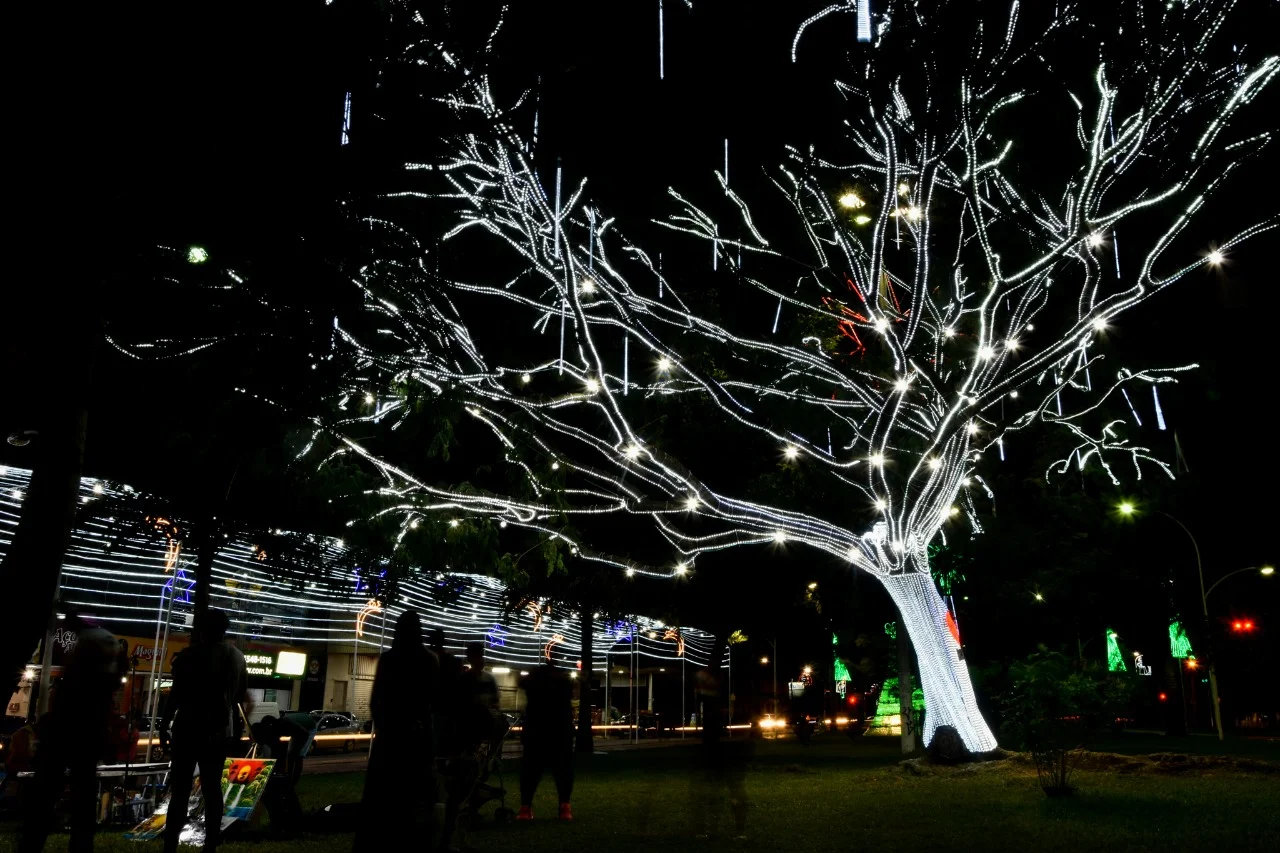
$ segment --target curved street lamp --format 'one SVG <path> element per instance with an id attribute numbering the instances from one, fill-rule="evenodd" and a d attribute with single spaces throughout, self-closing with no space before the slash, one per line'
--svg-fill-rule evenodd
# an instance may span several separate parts
<path id="1" fill-rule="evenodd" d="M 1202 563 L 1198 544 L 1193 534 L 1181 521 L 1169 514 L 1159 510 L 1149 510 L 1174 522 L 1186 533 L 1192 543 L 1196 558 L 1198 575 L 1202 599 L 1202 609 L 1204 618 L 1207 624 L 1209 615 L 1207 604 L 1208 594 L 1226 579 L 1236 574 L 1257 570 L 1264 576 L 1270 576 L 1275 572 L 1272 566 L 1250 567 L 1230 572 L 1218 579 L 1206 590 L 1204 583 Z M 1215 727 L 1219 740 L 1224 741 L 1224 730 L 1222 724 L 1215 664 L 1211 655 L 1208 670 Z M 1132 502 L 1123 502 L 1117 508 L 1123 516 L 1133 516 L 1138 510 Z"/>

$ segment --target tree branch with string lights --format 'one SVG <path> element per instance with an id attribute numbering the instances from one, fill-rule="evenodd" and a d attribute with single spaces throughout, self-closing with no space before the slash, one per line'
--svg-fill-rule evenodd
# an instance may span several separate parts
<path id="1" fill-rule="evenodd" d="M 851 61 L 837 87 L 847 100 L 844 140 L 829 151 L 788 149 L 764 199 L 749 198 L 717 174 L 724 218 L 672 190 L 679 211 L 662 224 L 683 240 L 700 240 L 768 315 L 751 330 L 693 310 L 677 283 L 696 275 L 629 241 L 603 207 L 589 201 L 586 181 L 540 175 L 517 127 L 520 104 L 502 107 L 480 55 L 445 102 L 479 130 L 452 138 L 444 156 L 407 166 L 411 187 L 386 197 L 387 205 L 444 204 L 456 219 L 434 248 L 394 224 L 395 212 L 366 217 L 382 248 L 352 276 L 367 308 L 359 320 L 336 322 L 337 349 L 348 366 L 336 417 L 317 423 L 330 451 L 370 465 L 383 478 L 381 520 L 395 519 L 406 536 L 426 519 L 456 516 L 513 526 L 561 542 L 574 558 L 637 573 L 679 576 L 704 553 L 742 545 L 803 544 L 877 578 L 897 605 L 918 655 L 928 710 L 924 739 L 950 725 L 974 752 L 997 746 L 975 703 L 954 612 L 929 574 L 927 548 L 963 518 L 979 533 L 975 499 L 990 493 L 983 472 L 1013 433 L 1043 426 L 1069 430 L 1076 447 L 1053 471 L 1096 462 L 1117 480 L 1116 461 L 1172 472 L 1134 439 L 1122 406 L 1130 388 L 1171 382 L 1182 369 L 1107 367 L 1105 337 L 1117 318 L 1189 275 L 1220 262 L 1237 244 L 1277 225 L 1276 216 L 1245 225 L 1212 250 L 1188 246 L 1188 227 L 1270 137 L 1232 135 L 1233 121 L 1274 80 L 1280 61 L 1225 50 L 1221 41 L 1235 4 L 1113 3 L 1090 23 L 1076 3 L 1029 11 L 1015 4 L 938 2 L 927 8 L 901 0 L 871 15 L 871 41 L 851 46 Z M 391 430 L 433 399 L 462 401 L 466 435 L 490 435 L 522 482 L 519 490 L 442 488 L 415 459 L 351 437 L 375 422 Z M 651 414 L 657 404 L 709 413 L 733 440 L 736 467 L 795 466 L 843 497 L 819 506 L 749 497 L 720 465 L 681 456 L 679 438 L 651 440 Z M 669 562 L 634 560 L 599 542 L 602 519 L 637 518 L 670 547 Z M 426 31 L 401 58 L 459 73 L 461 62 Z M 791 231 L 766 237 L 756 208 L 789 211 Z"/>

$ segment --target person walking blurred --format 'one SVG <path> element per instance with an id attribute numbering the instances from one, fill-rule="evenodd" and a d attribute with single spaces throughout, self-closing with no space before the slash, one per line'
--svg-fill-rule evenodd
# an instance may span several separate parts
<path id="1" fill-rule="evenodd" d="M 694 835 L 700 838 L 708 837 L 718 822 L 726 793 L 734 822 L 735 839 L 745 840 L 749 804 L 745 784 L 745 778 L 750 750 L 750 740 L 731 741 L 727 736 L 727 693 L 722 679 L 710 670 L 701 670 L 695 678 L 695 702 L 702 707 L 702 743 L 700 753 L 700 772 L 691 774 Z"/>
<path id="2" fill-rule="evenodd" d="M 556 668 L 549 658 L 545 664 L 520 680 L 520 687 L 525 690 L 527 700 L 522 736 L 523 752 L 520 777 L 521 807 L 517 815 L 517 820 L 533 820 L 532 804 L 534 795 L 544 773 L 551 771 L 557 789 L 560 819 L 572 820 L 571 798 L 574 780 L 573 759 L 573 740 L 572 685 L 566 674 Z"/>
<path id="3" fill-rule="evenodd" d="M 235 736 L 237 705 L 243 705 L 246 714 L 251 706 L 247 693 L 247 671 L 243 654 L 225 640 L 230 621 L 225 611 L 209 610 L 199 631 L 193 633 L 192 644 L 175 657 L 173 664 L 173 686 L 157 727 L 162 748 L 171 752 L 169 810 L 164 829 L 164 853 L 176 853 L 186 817 L 194 779 L 198 767 L 205 807 L 205 851 L 215 851 L 219 843 L 223 810 L 222 773 Z M 170 736 L 175 719 L 177 723 L 176 738 Z"/>
<path id="4" fill-rule="evenodd" d="M 70 774 L 70 853 L 91 852 L 96 824 L 96 766 L 106 747 L 106 736 L 120 677 L 115 667 L 116 640 L 110 633 L 72 611 L 65 612 L 60 634 L 74 637 L 61 681 L 50 693 L 50 710 L 37 721 L 32 784 L 24 787 L 25 817 L 19 853 L 37 853 L 42 850 L 53 825 L 57 803 L 66 783 L 64 774 Z"/>
<path id="5" fill-rule="evenodd" d="M 355 837 L 354 850 L 358 853 L 384 847 L 388 839 L 384 834 L 385 827 L 416 823 L 420 806 L 425 805 L 426 824 L 425 839 L 433 838 L 435 786 L 431 715 L 439 680 L 439 663 L 435 655 L 424 646 L 419 615 L 415 610 L 407 610 L 397 619 L 392 647 L 383 653 L 378 661 L 370 704 L 375 735 L 371 750 L 362 802 L 363 814 Z M 414 833 L 407 835 L 397 832 L 397 837 L 413 837 Z M 430 792 L 424 804 L 423 791 Z"/>

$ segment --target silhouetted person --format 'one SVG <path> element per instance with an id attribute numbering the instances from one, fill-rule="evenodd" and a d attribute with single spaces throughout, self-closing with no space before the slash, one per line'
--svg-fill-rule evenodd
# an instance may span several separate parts
<path id="1" fill-rule="evenodd" d="M 726 703 L 720 679 L 710 671 L 700 670 L 695 678 L 695 706 L 702 705 L 702 721 L 701 773 L 695 773 L 691 780 L 693 784 L 694 830 L 699 837 L 706 836 L 717 820 L 722 806 L 721 797 L 727 792 L 735 824 L 735 834 L 740 838 L 745 837 L 748 802 L 745 787 L 745 773 L 750 746 L 747 740 L 730 741 L 727 737 L 726 718 Z"/>
<path id="2" fill-rule="evenodd" d="M 432 717 L 434 754 L 438 756 L 449 756 L 459 751 L 455 723 L 459 702 L 460 681 L 462 673 L 461 662 L 445 648 L 443 630 L 437 626 L 430 631 L 430 647 L 437 659 L 439 668 L 437 691 Z"/>
<path id="3" fill-rule="evenodd" d="M 452 705 L 451 720 L 456 737 L 442 776 L 445 807 L 443 830 L 439 847 L 440 851 L 447 851 L 460 824 L 465 828 L 470 816 L 465 814 L 460 823 L 459 816 L 474 794 L 481 772 L 480 744 L 493 741 L 497 731 L 498 688 L 493 675 L 485 671 L 484 645 L 474 641 L 466 646 L 466 659 L 469 669 L 458 671 L 452 693 L 446 697 Z"/>
<path id="4" fill-rule="evenodd" d="M 470 668 L 460 674 L 458 694 L 458 724 L 463 751 L 473 750 L 481 741 L 488 740 L 494 732 L 496 711 L 499 701 L 497 684 L 493 675 L 485 670 L 484 645 L 479 642 L 472 642 L 466 646 L 466 660 Z"/>
<path id="5" fill-rule="evenodd" d="M 311 714 L 306 712 L 286 712 L 278 716 L 265 716 L 254 728 L 254 736 L 259 745 L 270 752 L 269 757 L 279 760 L 270 778 L 275 778 L 280 774 L 286 775 L 292 784 L 296 785 L 302 773 L 303 760 L 309 753 L 313 744 L 319 721 Z M 280 741 L 288 739 L 287 746 Z"/>
<path id="6" fill-rule="evenodd" d="M 559 818 L 572 821 L 571 798 L 574 778 L 573 763 L 573 744 L 572 685 L 566 674 L 559 670 L 549 661 L 520 680 L 520 687 L 525 690 L 527 700 L 522 736 L 523 752 L 520 777 L 521 807 L 516 819 L 533 820 L 532 803 L 534 795 L 544 773 L 550 770 L 554 779 L 559 800 Z"/>
<path id="7" fill-rule="evenodd" d="M 275 758 L 277 762 L 269 778 L 263 797 L 263 804 L 267 808 L 272 832 L 289 832 L 297 829 L 301 823 L 303 815 L 296 793 L 296 784 L 302 772 L 302 760 L 314 734 L 317 722 L 309 713 L 287 713 L 280 716 L 266 716 L 252 728 L 254 739 L 260 746 L 259 758 Z M 281 743 L 286 737 L 289 743 Z"/>
<path id="8" fill-rule="evenodd" d="M 416 611 L 407 610 L 397 619 L 393 644 L 379 658 L 370 703 L 375 733 L 369 761 L 363 798 L 363 815 L 355 840 L 355 850 L 364 851 L 385 848 L 389 838 L 384 834 L 388 826 L 415 822 L 424 791 L 432 792 L 426 810 L 427 824 L 424 835 L 396 830 L 397 837 L 431 837 L 434 803 L 433 764 L 431 717 L 439 676 L 439 664 L 435 655 L 424 647 L 419 616 Z"/>
<path id="9" fill-rule="evenodd" d="M 69 771 L 71 835 L 69 849 L 73 853 L 92 850 L 96 819 L 96 766 L 106 747 L 106 737 L 120 676 L 115 667 L 115 636 L 68 610 L 61 629 L 76 635 L 59 684 L 51 690 L 49 711 L 36 723 L 37 743 L 32 762 L 34 774 L 30 787 L 24 786 L 26 805 L 25 823 L 19 846 L 20 853 L 36 853 L 42 849 L 53 826 L 56 806 L 65 784 L 64 773 Z"/>
<path id="10" fill-rule="evenodd" d="M 220 839 L 223 799 L 221 781 L 225 763 L 235 738 L 237 705 L 248 706 L 246 665 L 242 653 L 225 640 L 230 619 L 224 611 L 210 610 L 203 619 L 200 630 L 193 635 L 192 644 L 174 659 L 172 688 L 157 728 L 163 749 L 170 741 L 170 729 L 176 720 L 176 736 L 172 741 L 169 781 L 170 806 L 164 829 L 164 851 L 176 853 L 180 836 L 185 824 L 195 771 L 198 764 L 205 807 L 205 851 L 215 851 Z"/>

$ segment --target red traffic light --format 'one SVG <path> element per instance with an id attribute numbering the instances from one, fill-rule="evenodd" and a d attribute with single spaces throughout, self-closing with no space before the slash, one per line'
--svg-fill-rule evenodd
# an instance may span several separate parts
<path id="1" fill-rule="evenodd" d="M 1159 701 L 1163 702 L 1167 700 L 1167 694 L 1163 692 L 1161 692 L 1158 697 Z"/>
<path id="2" fill-rule="evenodd" d="M 1254 630 L 1254 624 L 1252 620 L 1248 619 L 1236 620 L 1232 623 L 1232 630 L 1237 633 L 1250 632 Z"/>

